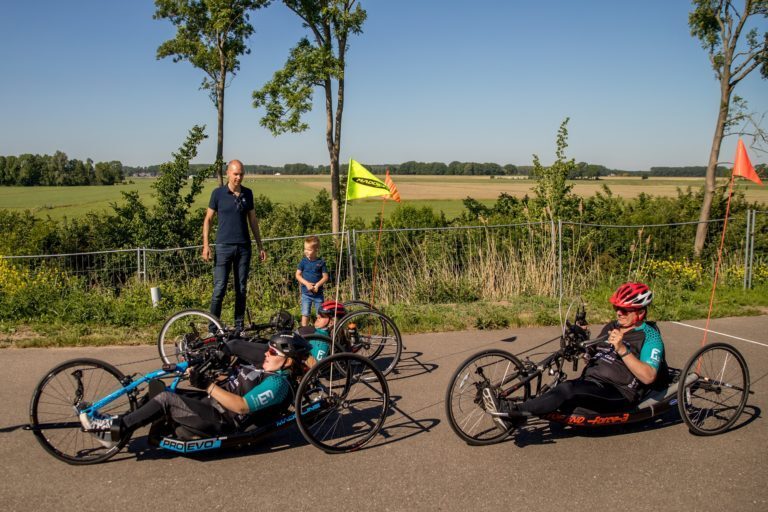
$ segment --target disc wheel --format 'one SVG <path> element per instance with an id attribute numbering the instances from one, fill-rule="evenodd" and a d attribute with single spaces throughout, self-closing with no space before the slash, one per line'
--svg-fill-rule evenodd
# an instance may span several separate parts
<path id="1" fill-rule="evenodd" d="M 382 429 L 389 406 L 389 392 L 386 380 L 376 366 L 368 359 L 357 354 L 341 353 L 326 358 L 312 368 L 302 380 L 297 393 L 295 405 L 299 430 L 308 442 L 328 453 L 342 453 L 357 450 L 370 441 Z M 343 373 L 337 370 L 343 368 Z"/>
<path id="2" fill-rule="evenodd" d="M 496 398 L 504 398 L 522 402 L 530 397 L 530 384 L 523 381 L 523 366 L 519 359 L 510 353 L 500 350 L 486 350 L 470 357 L 463 362 L 454 373 L 450 381 L 445 398 L 446 415 L 452 429 L 462 440 L 471 445 L 484 445 L 496 443 L 507 437 L 515 427 L 508 423 L 502 428 L 486 411 L 483 400 L 483 389 L 488 387 Z"/>
<path id="3" fill-rule="evenodd" d="M 750 384 L 748 368 L 742 354 L 732 346 L 724 343 L 714 343 L 701 348 L 689 360 L 681 373 L 680 384 L 686 381 L 685 376 L 695 374 L 698 378 L 689 385 L 681 385 L 678 391 L 678 409 L 683 420 L 693 434 L 705 436 L 719 434 L 726 431 L 737 421 L 747 402 Z"/>
<path id="4" fill-rule="evenodd" d="M 165 363 L 175 363 L 184 360 L 183 353 L 196 346 L 204 346 L 206 334 L 216 334 L 224 330 L 222 323 L 217 317 L 206 311 L 193 309 L 189 309 L 174 314 L 165 322 L 160 331 L 157 341 L 157 347 L 161 360 Z M 210 332 L 210 326 L 214 326 L 216 332 Z"/>
<path id="5" fill-rule="evenodd" d="M 402 351 L 402 339 L 400 333 L 393 320 L 379 311 L 371 310 L 360 310 L 348 314 L 341 319 L 335 329 L 335 340 L 347 351 L 364 356 L 372 360 L 384 376 L 388 375 L 398 364 Z"/>
<path id="6" fill-rule="evenodd" d="M 46 451 L 58 459 L 73 465 L 93 464 L 104 461 L 116 454 L 127 442 L 129 438 L 125 438 L 117 445 L 108 449 L 101 445 L 93 434 L 84 431 L 78 416 L 78 408 L 85 404 L 92 404 L 113 392 L 123 387 L 124 375 L 115 367 L 99 360 L 82 358 L 64 362 L 51 370 L 39 383 L 35 389 L 30 406 L 30 425 L 37 440 Z M 136 398 L 127 394 L 120 397 L 100 410 L 100 414 L 109 415 L 120 415 L 136 409 Z"/>

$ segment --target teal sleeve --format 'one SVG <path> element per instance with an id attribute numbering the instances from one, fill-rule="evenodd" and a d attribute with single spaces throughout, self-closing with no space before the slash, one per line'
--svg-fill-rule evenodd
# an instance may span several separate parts
<path id="1" fill-rule="evenodd" d="M 328 356 L 330 347 L 325 341 L 314 339 L 309 341 L 312 348 L 311 353 L 312 357 L 317 361 L 321 361 L 323 359 Z"/>
<path id="2" fill-rule="evenodd" d="M 645 331 L 645 340 L 639 357 L 640 361 L 658 370 L 660 364 L 663 358 L 664 348 L 663 342 L 658 331 L 646 324 L 644 331 Z"/>
<path id="3" fill-rule="evenodd" d="M 245 400 L 251 413 L 260 410 L 283 403 L 289 397 L 291 392 L 289 384 L 285 377 L 280 375 L 269 375 L 259 384 L 252 389 L 243 397 Z"/>

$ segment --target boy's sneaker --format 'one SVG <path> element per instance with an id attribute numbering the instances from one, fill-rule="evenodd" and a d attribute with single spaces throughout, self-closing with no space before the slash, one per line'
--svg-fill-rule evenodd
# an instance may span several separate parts
<path id="1" fill-rule="evenodd" d="M 120 441 L 119 428 L 116 428 L 117 416 L 102 416 L 89 418 L 86 412 L 82 412 L 79 416 L 80 422 L 85 430 L 95 436 L 98 442 L 108 449 L 117 445 Z"/>

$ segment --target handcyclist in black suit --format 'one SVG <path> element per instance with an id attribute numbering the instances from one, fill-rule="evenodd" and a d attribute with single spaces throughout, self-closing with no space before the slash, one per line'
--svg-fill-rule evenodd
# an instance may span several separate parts
<path id="1" fill-rule="evenodd" d="M 486 411 L 493 415 L 498 426 L 505 430 L 525 422 L 527 417 L 544 414 L 558 410 L 572 409 L 578 406 L 601 412 L 621 411 L 635 405 L 645 389 L 651 386 L 656 380 L 660 367 L 664 366 L 664 345 L 659 331 L 653 323 L 646 322 L 647 308 L 652 302 L 653 294 L 646 284 L 629 282 L 620 286 L 610 299 L 616 313 L 616 319 L 603 327 L 600 336 L 607 336 L 607 344 L 593 348 L 587 367 L 579 378 L 563 382 L 540 396 L 522 403 L 517 403 L 503 399 L 497 399 L 490 388 L 483 389 L 483 400 Z"/>

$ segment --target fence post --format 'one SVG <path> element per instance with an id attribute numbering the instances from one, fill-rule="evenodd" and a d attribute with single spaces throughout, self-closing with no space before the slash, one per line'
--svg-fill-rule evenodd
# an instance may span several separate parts
<path id="1" fill-rule="evenodd" d="M 753 270 L 754 256 L 755 234 L 755 230 L 756 218 L 757 210 L 752 210 L 751 213 L 752 215 L 750 224 L 749 241 L 749 258 L 748 265 L 749 275 L 747 283 L 747 288 L 751 290 L 752 284 Z"/>
<path id="2" fill-rule="evenodd" d="M 348 257 L 349 275 L 351 283 L 351 288 L 352 300 L 358 300 L 358 295 L 356 273 L 356 230 L 352 228 L 351 235 L 348 231 L 347 241 L 348 245 Z"/>
<path id="3" fill-rule="evenodd" d="M 146 254 L 147 254 L 146 248 L 145 246 L 142 250 L 143 254 L 143 282 L 146 283 L 147 281 L 147 258 Z"/>
<path id="4" fill-rule="evenodd" d="M 137 260 L 137 281 L 141 282 L 141 248 L 136 248 Z"/>
<path id="5" fill-rule="evenodd" d="M 743 289 L 747 290 L 748 276 L 749 272 L 750 236 L 750 232 L 751 210 L 748 209 L 746 213 L 746 222 L 745 245 L 744 275 L 743 284 Z"/>

